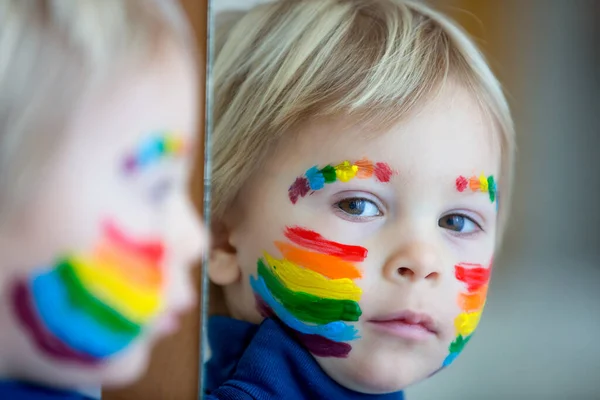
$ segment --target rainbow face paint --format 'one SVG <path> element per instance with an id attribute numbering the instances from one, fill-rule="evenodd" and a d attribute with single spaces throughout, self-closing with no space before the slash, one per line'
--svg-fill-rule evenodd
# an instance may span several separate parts
<path id="1" fill-rule="evenodd" d="M 358 338 L 358 333 L 354 327 L 346 322 L 357 322 L 362 313 L 358 303 L 363 292 L 352 280 L 362 278 L 361 272 L 352 262 L 363 262 L 368 254 L 365 248 L 337 243 L 326 239 L 317 233 L 300 227 L 287 227 L 284 233 L 291 243 L 285 242 L 275 242 L 283 257 L 278 259 L 265 252 L 263 257 L 257 261 L 257 277 L 250 277 L 250 283 L 256 296 L 258 307 L 264 317 L 277 317 L 291 330 L 312 354 L 324 357 L 347 357 L 352 348 L 349 342 Z"/>
<path id="2" fill-rule="evenodd" d="M 478 324 L 485 304 L 491 272 L 491 265 L 487 268 L 477 264 L 462 263 L 455 266 L 455 275 L 458 280 L 465 284 L 467 290 L 458 294 L 458 304 L 462 311 L 455 319 L 455 326 L 457 334 L 456 338 L 451 344 L 449 348 L 450 353 L 443 362 L 443 367 L 449 366 L 457 357 L 470 339 Z"/>
<path id="3" fill-rule="evenodd" d="M 15 314 L 39 350 L 48 356 L 63 361 L 87 365 L 98 363 L 122 350 L 141 334 L 145 325 L 161 310 L 163 301 L 163 275 L 161 265 L 165 248 L 160 241 L 139 243 L 127 237 L 114 224 L 108 223 L 103 226 L 103 238 L 91 253 L 86 255 L 69 255 L 60 260 L 53 268 L 17 283 L 13 291 L 13 302 Z"/>
<path id="4" fill-rule="evenodd" d="M 380 162 L 374 163 L 366 159 L 363 159 L 355 162 L 345 161 L 334 166 L 328 165 L 320 169 L 316 165 L 305 172 L 305 174 L 297 178 L 287 191 L 291 202 L 295 204 L 299 198 L 304 197 L 309 193 L 323 189 L 326 184 L 330 184 L 336 182 L 348 182 L 354 179 L 369 179 L 374 176 L 379 182 L 388 183 L 394 173 L 388 164 Z"/>
<path id="5" fill-rule="evenodd" d="M 175 133 L 171 132 L 158 132 L 145 139 L 130 154 L 126 155 L 122 165 L 126 174 L 132 174 L 148 167 L 168 158 L 175 158 L 180 157 L 185 154 L 186 148 L 183 138 Z"/>
<path id="6" fill-rule="evenodd" d="M 462 192 L 469 189 L 474 192 L 478 192 L 489 193 L 489 198 L 492 203 L 497 200 L 497 186 L 494 177 L 491 175 L 487 177 L 483 174 L 478 177 L 473 175 L 470 179 L 463 176 L 458 177 L 455 182 L 456 188 L 459 192 Z"/>

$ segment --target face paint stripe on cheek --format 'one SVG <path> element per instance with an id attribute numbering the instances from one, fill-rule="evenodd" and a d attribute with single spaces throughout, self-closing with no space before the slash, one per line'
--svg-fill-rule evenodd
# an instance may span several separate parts
<path id="1" fill-rule="evenodd" d="M 152 320 L 162 307 L 163 287 L 162 260 L 165 247 L 158 241 L 136 241 L 122 233 L 114 224 L 104 223 L 102 239 L 96 249 L 87 256 L 71 256 L 62 260 L 53 269 L 33 276 L 26 287 L 30 288 L 32 296 L 30 318 L 24 318 L 19 304 L 15 304 L 17 316 L 40 350 L 50 357 L 74 363 L 83 363 L 82 358 L 75 355 L 82 353 L 98 360 L 111 356 L 127 347 L 143 330 L 143 326 Z M 59 342 L 64 349 L 72 349 L 71 357 L 51 350 Z M 40 326 L 45 327 L 46 335 L 39 334 Z"/>
<path id="2" fill-rule="evenodd" d="M 307 349 L 311 353 L 316 356 L 323 357 L 328 357 L 343 358 L 347 357 L 352 349 L 351 345 L 347 343 L 333 341 L 319 335 L 309 335 L 296 332 L 294 333 Z"/>
<path id="3" fill-rule="evenodd" d="M 103 230 L 106 243 L 111 244 L 114 248 L 123 250 L 122 254 L 129 254 L 132 256 L 138 257 L 147 262 L 146 266 L 151 266 L 156 265 L 162 262 L 165 253 L 164 244 L 160 241 L 145 241 L 143 242 L 134 240 L 123 233 L 113 221 L 106 221 L 103 225 Z"/>
<path id="4" fill-rule="evenodd" d="M 98 268 L 98 266 L 79 258 L 74 257 L 70 264 L 83 285 L 97 298 L 114 308 L 118 309 L 122 314 L 135 321 L 143 321 L 155 314 L 160 305 L 161 295 L 155 290 L 136 287 L 132 282 L 127 282 L 113 270 L 106 268 Z"/>
<path id="5" fill-rule="evenodd" d="M 276 246 L 284 257 L 291 262 L 318 273 L 328 278 L 335 279 L 346 278 L 353 279 L 362 278 L 361 272 L 352 264 L 342 260 L 336 257 L 325 254 L 321 254 L 300 249 L 292 245 L 281 242 L 275 242 Z"/>
<path id="6" fill-rule="evenodd" d="M 366 248 L 359 246 L 346 245 L 327 240 L 319 234 L 313 231 L 299 227 L 288 227 L 285 231 L 285 235 L 289 240 L 298 245 L 311 250 L 337 257 L 343 260 L 353 262 L 361 262 L 365 260 L 368 252 Z"/>
<path id="7" fill-rule="evenodd" d="M 134 336 L 122 333 L 113 332 L 102 325 L 90 315 L 73 307 L 63 284 L 57 274 L 53 272 L 42 274 L 34 278 L 31 284 L 35 305 L 41 319 L 51 332 L 74 349 L 84 352 L 98 358 L 102 358 L 115 353 L 124 348 L 133 340 Z"/>
<path id="8" fill-rule="evenodd" d="M 309 270 L 304 269 L 287 260 L 277 260 L 265 252 L 265 257 L 267 264 L 271 267 L 274 274 L 279 279 L 290 289 L 295 291 L 304 292 L 315 296 L 333 299 L 359 301 L 362 291 L 352 280 L 346 278 L 338 279 L 329 279 L 319 274 Z"/>
<path id="9" fill-rule="evenodd" d="M 361 315 L 361 311 L 357 302 L 349 300 L 339 300 L 322 298 L 302 292 L 296 292 L 287 288 L 272 272 L 264 263 L 263 260 L 258 260 L 258 274 L 264 281 L 272 295 L 289 311 L 297 318 L 305 322 L 323 324 L 340 320 L 343 321 L 357 321 Z"/>
<path id="10" fill-rule="evenodd" d="M 477 291 L 483 286 L 487 284 L 490 278 L 491 270 L 490 268 L 485 268 L 479 265 L 473 267 L 473 264 L 468 264 L 464 263 L 456 266 L 455 269 L 455 275 L 458 280 L 466 284 L 469 292 Z"/>
<path id="11" fill-rule="evenodd" d="M 479 323 L 485 303 L 489 281 L 491 276 L 491 261 L 489 267 L 485 268 L 479 264 L 466 263 L 462 263 L 455 266 L 455 275 L 458 280 L 466 285 L 467 291 L 459 293 L 458 300 L 459 306 L 463 312 L 456 317 L 454 324 L 456 329 L 457 337 L 451 344 L 449 348 L 450 353 L 443 362 L 443 367 L 449 366 L 457 357 L 471 337 L 476 328 Z"/>
<path id="12" fill-rule="evenodd" d="M 488 285 L 485 285 L 472 293 L 460 293 L 459 296 L 459 300 L 458 300 L 460 308 L 466 311 L 471 311 L 481 309 L 484 305 L 486 300 Z"/>
<path id="13" fill-rule="evenodd" d="M 262 299 L 285 324 L 296 331 L 306 334 L 320 335 L 334 341 L 348 341 L 357 338 L 357 332 L 353 327 L 342 322 L 335 322 L 319 325 L 308 325 L 297 319 L 280 303 L 271 295 L 262 277 L 255 278 L 251 276 L 251 285 L 253 289 Z"/>
<path id="14" fill-rule="evenodd" d="M 85 353 L 74 350 L 49 331 L 40 320 L 35 309 L 30 288 L 25 282 L 20 281 L 15 284 L 13 290 L 12 301 L 15 308 L 14 312 L 19 322 L 29 328 L 29 332 L 36 346 L 44 353 L 55 359 L 78 364 L 93 366 L 102 361 Z"/>
<path id="15" fill-rule="evenodd" d="M 357 321 L 362 313 L 358 302 L 363 291 L 350 279 L 362 277 L 360 270 L 347 260 L 364 260 L 368 251 L 360 246 L 345 245 L 327 240 L 317 233 L 298 227 L 285 229 L 285 235 L 293 242 L 311 250 L 323 249 L 325 253 L 305 250 L 283 242 L 274 242 L 284 258 L 278 260 L 265 251 L 264 258 L 257 261 L 257 278 L 251 277 L 250 282 L 257 299 L 257 307 L 264 317 L 276 317 L 282 321 L 313 355 L 327 357 L 347 357 L 352 348 L 347 342 L 359 338 L 358 333 L 354 327 L 342 321 Z"/>
<path id="16" fill-rule="evenodd" d="M 141 325 L 130 321 L 121 314 L 95 297 L 87 290 L 85 286 L 79 279 L 76 274 L 66 260 L 58 267 L 57 272 L 62 279 L 68 294 L 69 298 L 73 305 L 79 307 L 91 315 L 102 324 L 117 332 L 133 335 L 139 334 L 141 329 Z"/>

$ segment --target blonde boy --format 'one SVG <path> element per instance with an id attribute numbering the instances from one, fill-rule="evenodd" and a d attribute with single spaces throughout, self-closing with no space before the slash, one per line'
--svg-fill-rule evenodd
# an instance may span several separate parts
<path id="1" fill-rule="evenodd" d="M 214 247 L 209 272 L 212 282 L 222 287 L 232 320 L 214 316 L 211 328 L 222 336 L 210 332 L 213 361 L 208 363 L 208 392 L 216 398 L 363 398 L 370 394 L 399 399 L 404 388 L 451 364 L 472 336 L 484 306 L 494 253 L 504 230 L 510 200 L 514 133 L 508 105 L 497 80 L 472 42 L 454 23 L 422 3 L 402 0 L 282 0 L 255 7 L 239 19 L 228 32 L 216 58 L 212 190 Z"/>

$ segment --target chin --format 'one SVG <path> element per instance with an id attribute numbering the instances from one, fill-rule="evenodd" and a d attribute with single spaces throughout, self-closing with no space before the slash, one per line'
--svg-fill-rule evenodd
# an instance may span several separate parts
<path id="1" fill-rule="evenodd" d="M 398 392 L 428 377 L 438 369 L 437 364 L 420 359 L 398 355 L 391 357 L 389 353 L 379 356 L 360 357 L 360 351 L 352 352 L 347 359 L 317 358 L 318 362 L 326 373 L 335 381 L 346 388 L 360 393 L 371 394 L 381 394 Z"/>
<path id="2" fill-rule="evenodd" d="M 128 351 L 121 357 L 110 361 L 104 368 L 102 381 L 103 386 L 111 388 L 119 388 L 133 383 L 139 379 L 147 371 L 150 356 L 149 351 L 145 346 L 136 346 L 135 348 Z"/>

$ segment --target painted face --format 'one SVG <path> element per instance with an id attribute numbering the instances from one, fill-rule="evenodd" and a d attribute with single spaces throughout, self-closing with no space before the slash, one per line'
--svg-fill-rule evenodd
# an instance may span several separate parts
<path id="1" fill-rule="evenodd" d="M 474 277 L 487 277 L 494 250 L 497 213 L 495 202 L 490 201 L 490 176 L 498 176 L 500 155 L 491 126 L 467 91 L 455 86 L 448 88 L 412 116 L 388 130 L 375 132 L 370 126 L 341 119 L 315 121 L 300 128 L 300 132 L 269 157 L 263 171 L 245 186 L 231 215 L 229 243 L 236 249 L 235 257 L 241 268 L 241 279 L 223 288 L 233 316 L 257 323 L 264 315 L 274 315 L 281 319 L 315 357 L 327 374 L 342 385 L 359 392 L 380 393 L 396 391 L 430 375 L 452 360 L 472 333 L 485 297 L 485 284 L 472 285 Z M 476 176 L 485 173 L 488 191 L 482 191 L 483 184 L 458 190 L 457 177 Z"/>
<path id="2" fill-rule="evenodd" d="M 189 281 L 189 270 L 199 255 L 205 240 L 185 190 L 190 164 L 196 118 L 195 78 L 191 65 L 178 53 L 167 61 L 157 62 L 147 70 L 131 74 L 90 95 L 76 112 L 36 192 L 37 196 L 27 202 L 11 224 L 0 232 L 2 260 L 0 322 L 3 328 L 0 334 L 0 373 L 58 385 L 89 385 L 125 383 L 137 377 L 144 369 L 152 345 L 159 338 L 177 329 L 178 315 L 195 303 L 195 295 Z"/>

